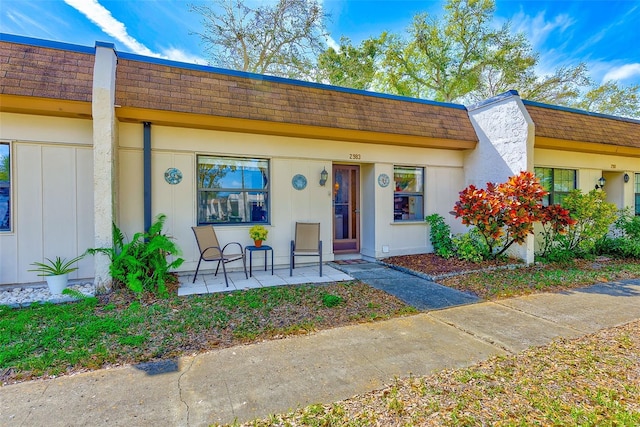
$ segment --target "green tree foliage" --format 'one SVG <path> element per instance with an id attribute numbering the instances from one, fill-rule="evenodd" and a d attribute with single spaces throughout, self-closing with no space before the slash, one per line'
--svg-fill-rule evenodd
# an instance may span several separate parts
<path id="1" fill-rule="evenodd" d="M 371 89 L 376 70 L 375 63 L 380 50 L 380 44 L 377 40 L 371 39 L 363 41 L 359 47 L 353 46 L 349 38 L 343 37 L 340 40 L 339 50 L 330 47 L 318 56 L 318 80 L 322 82 L 327 82 L 333 85 L 353 88 L 363 90 Z"/>
<path id="2" fill-rule="evenodd" d="M 509 21 L 497 29 L 494 24 L 495 0 L 447 0 L 444 5 L 444 15 L 440 17 L 422 13 L 416 15 L 406 33 L 401 35 L 383 32 L 380 36 L 370 38 L 357 47 L 348 43 L 340 48 L 346 51 L 337 52 L 331 49 L 325 52 L 320 75 L 331 83 L 362 89 L 371 89 L 381 92 L 446 102 L 472 103 L 486 99 L 515 88 L 524 99 L 615 115 L 638 117 L 640 109 L 640 85 L 625 87 L 615 82 L 608 82 L 599 87 L 590 78 L 586 64 L 580 63 L 574 66 L 562 66 L 549 75 L 539 75 L 535 69 L 539 61 L 539 54 L 535 52 L 523 33 L 513 33 Z M 376 71 L 370 81 L 372 63 Z"/>
<path id="3" fill-rule="evenodd" d="M 201 16 L 204 31 L 198 34 L 212 65 L 237 70 L 295 78 L 312 75 L 315 68 L 315 58 L 326 48 L 325 41 L 326 32 L 324 23 L 326 16 L 318 0 L 279 0 L 275 2 L 261 2 L 259 6 L 253 7 L 241 0 L 214 0 L 212 5 L 198 3 L 190 6 L 190 10 Z"/>
<path id="4" fill-rule="evenodd" d="M 626 87 L 620 85 L 614 81 L 609 81 L 600 86 L 594 86 L 586 94 L 570 105 L 575 108 L 607 114 L 629 117 L 640 117 L 640 85 L 633 85 Z"/>
<path id="5" fill-rule="evenodd" d="M 9 181 L 10 179 L 10 159 L 8 154 L 4 155 L 0 155 L 0 181 Z"/>
<path id="6" fill-rule="evenodd" d="M 444 5 L 445 15 L 442 19 L 430 16 L 425 13 L 416 15 L 409 30 L 409 41 L 403 44 L 398 38 L 390 43 L 385 59 L 392 77 L 391 82 L 396 81 L 405 87 L 418 86 L 421 92 L 434 100 L 451 102 L 461 99 L 482 85 L 484 77 L 491 75 L 504 77 L 510 74 L 517 74 L 521 72 L 517 67 L 530 66 L 535 63 L 535 58 L 531 53 L 531 48 L 522 36 L 512 36 L 508 24 L 498 29 L 491 26 L 495 5 L 493 0 L 449 0 Z"/>
<path id="7" fill-rule="evenodd" d="M 580 63 L 577 67 L 560 67 L 550 76 L 536 76 L 533 69 L 528 70 L 521 80 L 513 82 L 513 87 L 517 87 L 521 98 L 539 102 L 565 106 L 571 106 L 579 98 L 584 87 L 590 84 L 590 80 L 588 76 L 588 69 L 584 63 Z"/>

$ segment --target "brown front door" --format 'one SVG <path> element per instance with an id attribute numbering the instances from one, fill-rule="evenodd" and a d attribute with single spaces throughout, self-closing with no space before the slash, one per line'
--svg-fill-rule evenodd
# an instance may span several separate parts
<path id="1" fill-rule="evenodd" d="M 359 166 L 355 165 L 333 165 L 333 208 L 334 236 L 333 249 L 334 253 L 358 253 L 360 248 L 360 229 L 359 225 L 360 221 L 359 190 Z"/>

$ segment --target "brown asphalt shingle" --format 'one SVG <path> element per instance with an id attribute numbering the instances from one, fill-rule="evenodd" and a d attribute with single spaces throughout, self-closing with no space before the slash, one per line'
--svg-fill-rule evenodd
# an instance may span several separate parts
<path id="1" fill-rule="evenodd" d="M 535 131 L 536 137 L 544 137 L 565 140 L 640 148 L 640 122 L 618 118 L 610 118 L 599 115 L 592 115 L 555 108 L 546 108 L 541 106 L 525 104 L 527 109 L 535 125 Z"/>
<path id="2" fill-rule="evenodd" d="M 124 107 L 133 107 L 273 122 L 409 135 L 433 138 L 452 139 L 476 142 L 477 138 L 465 109 L 452 108 L 447 106 L 401 100 L 335 90 L 330 87 L 318 87 L 292 82 L 252 78 L 206 70 L 197 70 L 119 58 L 117 76 L 116 103 Z"/>
<path id="3" fill-rule="evenodd" d="M 66 100 L 91 102 L 92 88 L 94 55 L 77 52 L 4 42 L 0 42 L 0 78 L 2 82 L 0 86 L 0 94 L 30 96 Z"/>
<path id="4" fill-rule="evenodd" d="M 269 78 L 246 77 L 239 74 L 217 72 L 213 69 L 197 69 L 119 58 L 117 67 L 116 104 L 129 107 L 281 123 L 313 126 L 476 142 L 477 138 L 466 110 L 437 104 L 336 90 L 332 88 Z M 16 43 L 0 42 L 0 94 L 46 98 L 74 101 L 91 102 L 94 54 Z M 640 148 L 640 125 L 638 121 L 580 113 L 537 104 L 526 103 L 527 109 L 535 124 L 536 136 L 563 140 Z"/>

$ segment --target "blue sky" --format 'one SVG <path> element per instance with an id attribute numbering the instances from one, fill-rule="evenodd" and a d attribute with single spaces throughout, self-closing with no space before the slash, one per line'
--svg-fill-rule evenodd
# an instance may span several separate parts
<path id="1" fill-rule="evenodd" d="M 0 0 L 0 32 L 89 46 L 93 46 L 96 41 L 113 42 L 118 50 L 181 61 L 206 63 L 198 36 L 193 33 L 201 31 L 200 16 L 189 11 L 189 4 L 202 3 L 196 0 Z M 510 19 L 514 30 L 524 32 L 540 56 L 539 73 L 549 73 L 559 66 L 574 66 L 581 62 L 587 63 L 592 78 L 598 83 L 613 79 L 625 85 L 640 83 L 640 0 L 605 1 L 597 0 L 496 0 L 496 26 Z M 362 0 L 323 0 L 325 11 L 331 15 L 328 26 L 332 40 L 339 40 L 341 36 L 346 36 L 356 43 L 371 36 L 377 36 L 383 31 L 403 33 L 416 13 L 424 11 L 434 15 L 441 15 L 444 1 Z"/>

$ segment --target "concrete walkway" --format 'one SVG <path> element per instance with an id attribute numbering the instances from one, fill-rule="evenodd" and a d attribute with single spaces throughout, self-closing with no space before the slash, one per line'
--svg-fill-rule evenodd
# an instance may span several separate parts
<path id="1" fill-rule="evenodd" d="M 331 263 L 333 267 L 373 287 L 384 291 L 395 296 L 404 302 L 420 310 L 433 310 L 479 302 L 479 297 L 440 285 L 428 279 L 391 268 L 379 263 L 375 263 L 359 260 Z"/>
<path id="2" fill-rule="evenodd" d="M 443 369 L 468 366 L 495 355 L 517 353 L 530 346 L 547 344 L 556 337 L 576 337 L 640 318 L 640 279 L 598 285 L 577 291 L 527 296 L 499 301 L 463 305 L 402 318 L 325 330 L 313 334 L 224 349 L 157 363 L 108 369 L 49 380 L 27 382 L 0 388 L 0 426 L 144 426 L 148 425 L 205 426 L 215 423 L 241 422 L 317 403 L 329 403 L 383 387 L 397 377 L 427 375 Z"/>

